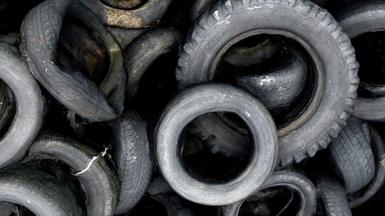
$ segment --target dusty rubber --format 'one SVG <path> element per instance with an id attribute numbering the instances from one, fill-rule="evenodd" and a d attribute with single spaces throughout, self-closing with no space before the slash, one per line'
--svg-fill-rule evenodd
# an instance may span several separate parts
<path id="1" fill-rule="evenodd" d="M 324 215 L 329 216 L 351 216 L 352 214 L 348 203 L 346 191 L 344 189 L 338 182 L 330 178 L 326 177 L 322 177 L 317 186 L 324 211 Z"/>

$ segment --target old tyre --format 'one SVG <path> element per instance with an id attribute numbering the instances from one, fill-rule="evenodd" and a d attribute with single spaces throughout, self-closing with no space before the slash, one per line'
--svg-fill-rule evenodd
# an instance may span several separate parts
<path id="1" fill-rule="evenodd" d="M 350 118 L 346 127 L 342 130 L 337 138 L 330 144 L 329 148 L 330 156 L 334 163 L 337 174 L 343 182 L 345 190 L 349 193 L 353 193 L 358 191 L 371 182 L 374 176 L 376 171 L 373 153 L 370 144 L 370 137 L 368 125 L 355 118 Z"/>
<path id="2" fill-rule="evenodd" d="M 289 1 L 284 0 L 272 1 L 265 0 L 259 1 L 240 1 L 226 0 L 213 7 L 210 13 L 204 14 L 193 30 L 189 39 L 184 46 L 180 54 L 176 75 L 181 89 L 190 85 L 208 82 L 212 80 L 219 65 L 221 58 L 232 45 L 248 37 L 260 34 L 276 34 L 284 36 L 296 41 L 302 45 L 311 57 L 315 67 L 316 78 L 312 98 L 302 112 L 295 118 L 278 130 L 279 138 L 279 159 L 281 165 L 287 165 L 294 160 L 298 162 L 308 156 L 312 156 L 321 148 L 326 148 L 332 137 L 336 137 L 350 113 L 356 94 L 358 79 L 356 74 L 358 67 L 355 58 L 354 52 L 349 39 L 342 31 L 338 24 L 329 13 L 311 2 L 299 0 Z"/>
<path id="3" fill-rule="evenodd" d="M 297 215 L 302 216 L 310 216 L 314 215 L 316 209 L 317 203 L 317 192 L 316 188 L 311 181 L 301 174 L 291 171 L 278 171 L 272 174 L 260 189 L 261 190 L 266 189 L 272 187 L 287 187 L 299 193 L 301 199 L 301 203 L 300 208 Z M 220 208 L 221 215 L 226 216 L 238 216 L 240 209 L 244 201 L 243 201 L 230 205 L 224 206 Z"/>
<path id="4" fill-rule="evenodd" d="M 340 24 L 344 31 L 348 34 L 351 39 L 353 39 L 365 33 L 372 32 L 376 32 L 383 31 L 385 24 L 385 3 L 380 1 L 373 1 L 354 5 L 352 7 L 348 8 L 341 13 L 338 18 Z M 359 97 L 355 102 L 354 106 L 353 115 L 359 118 L 372 121 L 385 121 L 385 111 L 383 108 L 385 105 L 385 97 L 383 94 L 382 96 L 373 98 Z"/>
<path id="5" fill-rule="evenodd" d="M 71 168 L 75 172 L 80 173 L 77 176 L 87 197 L 86 208 L 87 206 L 87 215 L 92 216 L 109 216 L 113 215 L 118 199 L 119 187 L 117 178 L 115 174 L 108 166 L 105 160 L 100 157 L 92 163 L 93 157 L 98 155 L 98 153 L 92 149 L 77 142 L 57 135 L 44 134 L 39 137 L 31 147 L 26 161 L 45 159 L 58 160 L 63 162 Z M 82 173 L 78 171 L 84 171 Z"/>
<path id="6" fill-rule="evenodd" d="M 84 9 L 81 9 L 80 5 L 71 5 L 72 1 L 68 0 L 62 1 L 54 0 L 50 0 L 42 3 L 31 10 L 24 19 L 21 29 L 23 43 L 21 47 L 21 51 L 25 56 L 32 74 L 57 100 L 69 109 L 89 121 L 104 121 L 111 120 L 117 117 L 123 109 L 124 93 L 120 88 L 124 88 L 125 78 L 125 74 L 122 68 L 122 59 L 119 46 L 114 42 L 112 37 L 107 34 L 101 34 L 102 39 L 110 46 L 110 68 L 108 73 L 99 88 L 79 71 L 68 71 L 57 64 L 56 55 L 56 50 L 63 19 L 68 11 L 74 10 L 73 16 L 82 17 L 84 22 L 89 24 L 90 28 L 100 32 L 105 30 L 102 25 L 95 22 L 95 17 L 89 16 L 91 14 Z M 105 96 L 109 96 L 108 100 Z"/>
<path id="7" fill-rule="evenodd" d="M 0 72 L 0 78 L 11 90 L 14 96 L 16 104 L 16 112 L 12 123 L 9 128 L 0 140 L 0 165 L 1 167 L 12 164 L 22 158 L 35 138 L 41 126 L 43 118 L 43 99 L 38 85 L 28 71 L 27 65 L 23 62 L 15 49 L 8 45 L 0 44 Z"/>
<path id="8" fill-rule="evenodd" d="M 114 214 L 121 214 L 126 213 L 138 203 L 145 193 L 152 177 L 152 163 L 150 159 L 149 146 L 147 135 L 146 124 L 136 113 L 126 112 L 118 119 L 111 123 L 113 130 L 113 151 L 112 155 L 115 162 L 120 181 L 120 190 L 121 190 L 118 204 Z"/>
<path id="9" fill-rule="evenodd" d="M 81 209 L 76 202 L 76 197 L 69 189 L 60 185 L 55 178 L 38 170 L 25 167 L 20 167 L 22 168 L 3 170 L 0 174 L 0 200 L 18 204 L 26 208 L 36 215 L 49 216 L 49 215 L 66 216 L 82 216 L 83 214 Z"/>
<path id="10" fill-rule="evenodd" d="M 351 216 L 352 214 L 348 203 L 346 191 L 344 189 L 338 182 L 330 178 L 326 177 L 322 177 L 317 186 L 320 195 L 321 203 L 324 211 L 324 215 L 329 216 Z"/>
<path id="11" fill-rule="evenodd" d="M 261 103 L 246 92 L 228 85 L 216 84 L 208 84 L 189 89 L 179 94 L 166 108 L 158 124 L 156 134 L 156 157 L 159 168 L 165 179 L 175 191 L 183 197 L 194 202 L 209 205 L 224 205 L 240 201 L 252 193 L 259 188 L 274 169 L 277 151 L 277 138 L 275 126 L 271 117 Z M 179 152 L 178 147 L 179 138 L 185 126 L 195 118 L 203 114 L 210 112 L 226 112 L 234 113 L 240 116 L 246 123 L 250 130 L 253 141 L 254 149 L 258 149 L 258 154 L 254 151 L 249 163 L 239 176 L 225 183 L 219 184 L 218 183 L 210 184 L 190 176 L 183 166 L 176 152 Z"/>

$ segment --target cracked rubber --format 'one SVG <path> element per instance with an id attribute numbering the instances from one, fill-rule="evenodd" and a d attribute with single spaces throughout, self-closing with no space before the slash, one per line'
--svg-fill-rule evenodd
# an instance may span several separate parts
<path id="1" fill-rule="evenodd" d="M 370 143 L 371 141 L 368 125 L 365 123 L 355 118 L 349 119 L 345 128 L 341 131 L 336 139 L 330 144 L 328 149 L 329 151 L 330 157 L 333 161 L 335 166 L 335 170 L 338 176 L 342 179 L 345 190 L 349 193 L 357 192 L 371 182 L 374 177 L 376 168 L 375 165 L 374 158 Z"/>
<path id="2" fill-rule="evenodd" d="M 87 197 L 86 205 L 88 216 L 110 216 L 114 215 L 115 208 L 118 201 L 119 186 L 119 182 L 115 174 L 108 166 L 106 162 L 103 158 L 100 158 L 94 162 L 86 172 L 77 176 Z M 30 148 L 28 156 L 25 161 L 30 161 L 44 159 L 59 160 L 63 162 L 76 172 L 84 169 L 94 156 L 98 155 L 98 152 L 73 140 L 56 135 L 46 134 L 42 134 Z"/>
<path id="3" fill-rule="evenodd" d="M 324 212 L 323 211 L 324 215 L 329 216 L 352 216 L 352 214 L 348 203 L 346 191 L 344 189 L 338 182 L 330 178 L 326 177 L 322 177 L 317 185 Z"/>
<path id="4" fill-rule="evenodd" d="M 136 113 L 126 112 L 119 118 L 111 123 L 113 130 L 113 143 L 112 141 L 113 148 L 112 157 L 115 162 L 118 175 L 120 179 L 120 189 L 121 191 L 118 204 L 115 211 L 118 215 L 126 213 L 135 206 L 144 195 L 151 180 L 153 169 L 149 151 L 149 145 L 147 135 L 146 124 Z"/>
<path id="5" fill-rule="evenodd" d="M 259 190 L 260 191 L 268 188 L 275 187 L 286 187 L 298 193 L 301 199 L 301 203 L 300 208 L 297 213 L 298 216 L 313 216 L 315 212 L 317 205 L 317 189 L 310 180 L 303 175 L 299 173 L 291 171 L 277 171 L 273 173 Z M 219 210 L 223 216 L 238 216 L 239 211 L 242 205 L 245 200 L 234 204 L 221 207 Z"/>
<path id="6" fill-rule="evenodd" d="M 6 44 L 0 43 L 0 78 L 9 88 L 13 93 L 16 104 L 16 112 L 12 123 L 0 140 L 0 168 L 14 163 L 21 159 L 25 154 L 35 138 L 41 127 L 43 119 L 44 105 L 43 99 L 38 85 L 29 72 L 27 66 L 14 48 Z"/>
<path id="7" fill-rule="evenodd" d="M 157 125 L 155 143 L 156 160 L 161 172 L 168 183 L 179 195 L 189 200 L 200 204 L 211 205 L 225 205 L 239 201 L 247 197 L 260 187 L 272 172 L 275 166 L 276 158 L 278 152 L 276 128 L 274 123 L 270 115 L 264 106 L 251 95 L 245 91 L 229 85 L 219 84 L 208 84 L 197 86 L 184 91 L 176 96 L 169 104 L 164 111 Z M 229 181 L 222 183 L 207 183 L 191 176 L 186 170 L 176 152 L 180 152 L 179 139 L 183 130 L 187 124 L 197 117 L 209 112 L 232 112 L 240 116 L 249 128 L 251 136 L 253 140 L 253 148 L 259 150 L 250 156 L 250 162 L 240 175 Z"/>
<path id="8" fill-rule="evenodd" d="M 7 169 L 0 172 L 0 200 L 18 204 L 28 209 L 36 215 L 47 216 L 53 215 L 58 216 L 82 216 L 83 212 L 76 202 L 76 197 L 68 188 L 64 187 L 53 177 L 41 171 L 23 166 L 24 167 Z"/>
<path id="9" fill-rule="evenodd" d="M 356 37 L 365 33 L 371 32 L 382 31 L 385 27 L 385 2 L 377 1 L 372 1 L 356 4 L 344 10 L 339 14 L 338 19 L 340 24 L 343 29 L 349 36 L 352 39 Z M 371 98 L 358 97 L 354 105 L 353 115 L 361 119 L 372 121 L 385 121 L 385 109 L 382 108 L 385 106 L 385 97 L 381 96 L 383 97 Z"/>
<path id="10" fill-rule="evenodd" d="M 78 71 L 68 71 L 57 64 L 56 55 L 56 51 L 63 18 L 73 2 L 72 0 L 48 0 L 40 4 L 31 10 L 26 16 L 23 21 L 21 29 L 22 39 L 21 51 L 26 58 L 29 67 L 32 74 L 45 88 L 49 93 L 70 110 L 91 122 L 98 121 L 106 121 L 111 120 L 117 117 L 122 109 L 122 106 L 114 106 L 117 99 L 114 93 L 115 85 L 110 85 L 113 80 L 124 81 L 122 76 L 111 77 L 113 79 L 106 79 L 102 82 L 108 82 L 108 84 L 102 85 L 100 90 L 96 84 L 87 79 L 84 74 Z M 111 96 L 111 105 L 107 99 L 106 96 Z M 109 73 L 106 77 L 118 74 Z M 122 71 L 121 75 L 126 75 Z"/>
<path id="11" fill-rule="evenodd" d="M 315 93 L 313 99 L 307 108 L 300 116 L 284 128 L 279 130 L 279 159 L 281 167 L 294 162 L 299 162 L 308 157 L 314 156 L 319 149 L 326 148 L 332 138 L 336 137 L 348 118 L 352 109 L 359 81 L 357 75 L 358 65 L 355 58 L 354 50 L 347 35 L 343 33 L 338 24 L 328 12 L 310 1 L 294 0 L 255 0 L 245 1 L 225 0 L 220 2 L 208 12 L 204 14 L 196 25 L 180 52 L 176 76 L 180 88 L 185 88 L 191 85 L 209 82 L 213 79 L 218 62 L 228 47 L 243 37 L 251 36 L 253 30 L 260 30 L 260 33 L 283 34 L 300 42 L 312 57 L 317 69 L 318 78 Z M 280 29 L 279 33 L 273 30 L 266 31 L 266 27 Z M 244 36 L 243 32 L 250 32 Z"/>

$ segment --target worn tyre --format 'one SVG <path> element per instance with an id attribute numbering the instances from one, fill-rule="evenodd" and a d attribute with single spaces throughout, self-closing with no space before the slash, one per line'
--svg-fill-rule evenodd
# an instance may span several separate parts
<path id="1" fill-rule="evenodd" d="M 115 209 L 118 199 L 119 187 L 117 178 L 115 174 L 108 166 L 105 160 L 99 156 L 97 152 L 88 147 L 77 142 L 57 135 L 44 134 L 39 137 L 31 147 L 26 161 L 45 159 L 61 160 L 73 170 L 78 173 L 77 177 L 81 183 L 83 189 L 86 195 L 87 199 L 86 205 L 87 209 L 87 215 L 92 216 L 110 216 L 114 214 Z M 98 156 L 98 160 L 93 160 L 94 156 Z"/>
<path id="2" fill-rule="evenodd" d="M 181 93 L 168 105 L 160 119 L 156 133 L 156 156 L 159 168 L 165 179 L 175 191 L 183 197 L 197 203 L 209 205 L 224 205 L 240 201 L 252 193 L 259 188 L 271 173 L 275 166 L 276 156 L 278 150 L 276 129 L 271 117 L 263 105 L 248 93 L 228 85 L 216 84 L 208 84 L 189 89 Z M 182 162 L 175 152 L 179 152 L 178 147 L 179 138 L 184 127 L 195 118 L 203 114 L 210 112 L 226 112 L 224 111 L 236 113 L 245 121 L 249 128 L 252 136 L 254 148 L 258 149 L 258 153 L 254 152 L 250 159 L 250 162 L 241 175 L 225 183 L 219 184 L 208 184 L 198 179 L 191 177 L 183 167 Z"/>
<path id="3" fill-rule="evenodd" d="M 146 191 L 151 179 L 153 169 L 149 151 L 149 145 L 147 135 L 146 124 L 136 113 L 126 112 L 118 119 L 111 123 L 113 130 L 113 154 L 112 154 L 120 180 L 120 188 L 121 190 L 118 204 L 116 209 L 115 214 L 121 214 L 126 213 L 137 204 L 138 201 L 142 198 Z"/>
<path id="4" fill-rule="evenodd" d="M 16 104 L 16 112 L 12 123 L 8 129 L 0 140 L 0 167 L 6 166 L 16 162 L 22 158 L 35 138 L 42 124 L 44 107 L 43 104 L 43 99 L 38 85 L 30 74 L 26 65 L 13 47 L 5 44 L 0 44 L 0 77 L 3 82 L 8 85 L 14 96 Z"/>
<path id="5" fill-rule="evenodd" d="M 347 119 L 352 108 L 356 93 L 358 81 L 357 74 L 358 66 L 355 59 L 354 50 L 347 35 L 343 33 L 338 24 L 328 12 L 309 1 L 296 0 L 290 1 L 283 0 L 241 1 L 228 0 L 219 3 L 212 8 L 211 12 L 203 15 L 190 35 L 180 54 L 176 75 L 180 88 L 184 88 L 190 85 L 208 82 L 212 80 L 221 58 L 228 48 L 237 42 L 248 37 L 259 34 L 276 34 L 285 36 L 295 40 L 303 46 L 310 55 L 315 66 L 317 77 L 313 95 L 308 105 L 301 114 L 278 131 L 280 138 L 279 157 L 281 165 L 287 165 L 294 160 L 298 162 L 308 156 L 312 156 L 321 148 L 326 148 L 332 137 L 336 137 Z M 279 31 L 271 29 L 280 29 Z"/>
<path id="6" fill-rule="evenodd" d="M 346 191 L 344 189 L 338 182 L 330 178 L 324 177 L 319 181 L 318 186 L 318 188 L 320 196 L 321 204 L 323 208 L 324 212 L 324 215 L 329 216 L 351 216 L 352 214 L 348 203 Z"/>
<path id="7" fill-rule="evenodd" d="M 125 53 L 125 62 L 124 64 L 128 75 L 127 88 L 127 98 L 130 102 L 133 100 L 138 90 L 141 78 L 146 71 L 152 64 L 153 62 L 161 56 L 173 50 L 178 46 L 182 39 L 182 36 L 179 32 L 172 28 L 161 28 L 149 31 L 134 41 L 126 48 Z"/>
<path id="8" fill-rule="evenodd" d="M 291 171 L 277 171 L 271 175 L 260 189 L 261 190 L 266 189 L 272 187 L 286 187 L 295 191 L 298 192 L 301 198 L 301 203 L 300 208 L 297 214 L 299 216 L 310 216 L 314 215 L 317 205 L 317 190 L 311 181 L 301 174 Z M 220 208 L 221 215 L 226 216 L 238 216 L 240 209 L 244 201 L 243 201 L 230 205 L 224 206 Z"/>
<path id="9" fill-rule="evenodd" d="M 76 196 L 68 189 L 59 184 L 56 179 L 49 175 L 38 170 L 25 167 L 20 168 L 4 170 L 0 172 L 0 201 L 6 201 L 18 204 L 26 208 L 36 215 L 47 216 L 53 215 L 58 216 L 82 216 L 83 214 L 81 209 L 76 202 Z"/>
<path id="10" fill-rule="evenodd" d="M 336 139 L 330 144 L 329 149 L 330 156 L 334 163 L 336 172 L 343 182 L 345 190 L 349 193 L 353 193 L 358 191 L 371 182 L 375 174 L 375 165 L 374 158 L 370 143 L 371 142 L 368 125 L 355 118 L 351 118 L 344 129 L 340 133 Z"/>
<path id="11" fill-rule="evenodd" d="M 385 2 L 377 1 L 372 1 L 354 5 L 348 8 L 341 13 L 338 18 L 340 24 L 343 29 L 349 36 L 352 39 L 365 33 L 371 32 L 382 31 L 385 27 Z M 380 96 L 382 97 L 372 98 L 358 97 L 354 105 L 353 115 L 359 118 L 372 121 L 385 121 L 385 111 L 383 108 L 385 105 L 385 96 Z"/>
<path id="12" fill-rule="evenodd" d="M 79 71 L 67 71 L 56 63 L 56 49 L 58 42 L 60 31 L 62 27 L 62 21 L 66 14 L 70 9 L 72 2 L 71 0 L 49 0 L 40 4 L 31 10 L 24 19 L 21 29 L 22 35 L 22 42 L 21 51 L 25 56 L 31 72 L 36 79 L 62 104 L 82 117 L 90 121 L 104 121 L 111 120 L 117 117 L 123 109 L 124 91 L 114 94 L 121 89 L 116 89 L 116 82 L 125 82 L 125 74 L 121 67 L 122 63 L 122 59 L 112 59 L 121 62 L 116 64 L 110 63 L 117 68 L 112 68 L 106 76 L 99 89 L 94 83 L 89 80 Z M 111 55 L 119 56 L 119 47 L 115 42 L 116 46 L 112 51 Z M 80 12 L 76 12 L 77 16 L 84 16 L 90 13 L 85 10 Z M 91 16 L 87 22 L 92 26 L 97 25 Z M 105 35 L 104 39 L 109 40 L 113 45 L 112 38 Z M 74 10 L 81 10 L 80 7 L 74 7 Z M 110 96 L 110 101 L 107 100 L 106 95 Z"/>

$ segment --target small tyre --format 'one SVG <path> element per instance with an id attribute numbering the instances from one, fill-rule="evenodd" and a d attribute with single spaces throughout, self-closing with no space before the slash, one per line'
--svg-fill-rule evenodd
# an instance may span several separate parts
<path id="1" fill-rule="evenodd" d="M 153 169 L 149 151 L 149 145 L 147 135 L 146 124 L 136 113 L 126 112 L 119 118 L 110 124 L 113 129 L 113 140 L 112 144 L 113 149 L 112 156 L 115 162 L 117 171 L 120 181 L 120 189 L 121 191 L 118 204 L 115 211 L 115 214 L 122 214 L 126 213 L 138 203 L 145 193 L 151 180 Z"/>
<path id="2" fill-rule="evenodd" d="M 172 0 L 148 0 L 137 8 L 131 9 L 123 9 L 115 8 L 111 7 L 99 0 L 79 0 L 82 4 L 94 12 L 105 25 L 126 28 L 143 28 L 150 27 L 156 25 L 167 10 Z"/>
<path id="3" fill-rule="evenodd" d="M 259 0 L 243 1 L 228 0 L 221 1 L 208 12 L 203 15 L 180 52 L 176 76 L 180 89 L 191 85 L 208 82 L 212 80 L 219 65 L 221 58 L 231 46 L 248 37 L 260 34 L 276 34 L 285 36 L 300 43 L 310 55 L 315 67 L 316 78 L 311 99 L 306 107 L 292 120 L 278 130 L 279 138 L 279 160 L 282 167 L 294 161 L 299 162 L 309 156 L 313 156 L 321 148 L 326 148 L 332 137 L 336 137 L 350 114 L 355 99 L 358 82 L 357 73 L 358 66 L 355 59 L 354 50 L 348 38 L 331 15 L 325 10 L 309 1 L 297 0 L 290 1 L 284 0 Z"/>
<path id="4" fill-rule="evenodd" d="M 183 197 L 194 202 L 207 205 L 224 205 L 236 202 L 245 198 L 259 188 L 268 177 L 274 169 L 278 150 L 276 129 L 273 120 L 263 105 L 246 92 L 228 85 L 218 84 L 208 84 L 195 87 L 184 91 L 177 96 L 167 107 L 161 117 L 156 132 L 156 157 L 159 168 L 165 179 L 174 190 Z M 233 112 L 241 117 L 249 128 L 251 136 L 253 140 L 254 149 L 259 149 L 251 157 L 249 163 L 240 175 L 225 183 L 217 183 L 209 184 L 191 176 L 186 170 L 176 152 L 179 152 L 179 138 L 185 126 L 195 118 L 201 115 L 210 112 Z"/>
<path id="5" fill-rule="evenodd" d="M 375 165 L 374 158 L 370 143 L 371 142 L 368 125 L 355 118 L 351 118 L 344 129 L 340 132 L 338 136 L 329 146 L 328 150 L 335 166 L 336 173 L 341 179 L 347 193 L 353 193 L 358 191 L 371 182 L 375 174 Z"/>
<path id="6" fill-rule="evenodd" d="M 96 121 L 105 121 L 114 119 L 122 112 L 124 100 L 124 86 L 126 75 L 122 67 L 123 63 L 119 47 L 112 37 L 106 31 L 102 25 L 97 23 L 95 17 L 83 7 L 78 4 L 72 5 L 72 0 L 49 0 L 40 4 L 31 10 L 24 19 L 21 29 L 22 35 L 22 44 L 20 48 L 27 60 L 28 65 L 32 74 L 45 88 L 49 93 L 70 110 L 91 122 Z M 110 68 L 105 78 L 100 85 L 100 89 L 92 82 L 85 77 L 85 75 L 78 71 L 68 71 L 57 64 L 56 55 L 56 50 L 60 33 L 62 26 L 62 21 L 66 14 L 72 10 L 72 16 L 82 17 L 83 21 L 89 25 L 91 29 L 98 32 L 102 32 L 101 37 L 109 47 L 110 61 Z"/>
<path id="7" fill-rule="evenodd" d="M 124 65 L 127 72 L 128 79 L 127 84 L 127 100 L 132 101 L 136 95 L 139 85 L 141 78 L 146 71 L 156 59 L 165 54 L 177 48 L 177 47 L 182 40 L 182 36 L 179 32 L 172 28 L 161 28 L 152 30 L 145 33 L 140 37 L 135 40 L 126 48 L 125 53 L 125 61 Z"/>
<path id="8" fill-rule="evenodd" d="M 259 190 L 263 190 L 272 187 L 286 187 L 295 191 L 300 195 L 301 199 L 301 203 L 300 208 L 297 215 L 302 216 L 310 216 L 314 215 L 317 205 L 317 190 L 311 181 L 301 174 L 291 171 L 277 171 L 273 173 Z M 245 200 L 234 204 L 221 207 L 220 208 L 221 215 L 226 216 L 238 216 L 241 207 Z"/>
<path id="9" fill-rule="evenodd" d="M 332 179 L 326 177 L 322 177 L 317 185 L 320 196 L 321 204 L 324 211 L 324 215 L 329 216 L 352 216 L 351 210 L 349 206 L 347 198 L 347 194 L 343 187 L 336 181 Z"/>
<path id="10" fill-rule="evenodd" d="M 29 72 L 27 66 L 14 48 L 5 44 L 0 44 L 0 78 L 9 88 L 13 93 L 16 104 L 16 112 L 12 123 L 8 129 L 0 140 L 0 168 L 14 163 L 22 158 L 25 154 L 35 138 L 41 127 L 43 119 L 44 105 L 43 98 L 38 85 Z"/>
<path id="11" fill-rule="evenodd" d="M 105 160 L 94 150 L 75 141 L 56 135 L 42 134 L 30 148 L 28 156 L 25 160 L 26 162 L 36 160 L 45 159 L 60 160 L 70 167 L 76 174 L 74 174 L 79 180 L 87 197 L 86 207 L 87 207 L 87 216 L 113 216 L 118 199 L 119 187 L 118 180 L 115 174 L 108 166 Z M 97 156 L 96 160 L 93 159 Z"/>
<path id="12" fill-rule="evenodd" d="M 25 167 L 21 167 L 19 168 L 14 168 L 0 171 L 0 200 L 10 202 L 21 205 L 31 211 L 35 215 L 39 215 L 71 216 L 82 216 L 83 214 L 80 206 L 76 202 L 76 196 L 67 188 L 60 185 L 55 178 L 41 171 Z"/>
<path id="13" fill-rule="evenodd" d="M 385 2 L 379 1 L 370 1 L 354 5 L 348 8 L 341 13 L 338 18 L 340 25 L 352 40 L 353 39 L 365 33 L 372 32 L 383 31 L 385 27 Z M 353 115 L 358 118 L 367 120 L 372 121 L 385 121 L 385 111 L 383 108 L 385 105 L 385 95 L 373 98 L 358 97 L 354 104 Z"/>

